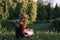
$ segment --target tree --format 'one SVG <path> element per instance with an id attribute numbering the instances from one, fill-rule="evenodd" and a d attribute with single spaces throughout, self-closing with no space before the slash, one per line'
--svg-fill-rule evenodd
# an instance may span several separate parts
<path id="1" fill-rule="evenodd" d="M 31 22 L 35 22 L 36 21 L 37 13 L 37 4 L 33 1 L 35 0 L 29 0 L 28 3 L 28 11 L 27 12 L 29 16 L 29 18 Z"/>
<path id="2" fill-rule="evenodd" d="M 46 20 L 47 16 L 47 13 L 44 5 L 39 2 L 37 4 L 38 7 L 37 12 L 38 13 L 37 16 L 37 20 Z"/>
<path id="3" fill-rule="evenodd" d="M 3 16 L 4 18 L 6 17 L 7 20 L 7 16 L 9 20 L 12 20 L 12 19 L 18 19 L 19 18 L 19 16 L 21 13 L 27 13 L 29 16 L 30 21 L 34 22 L 34 21 L 36 21 L 36 16 L 37 16 L 37 4 L 34 2 L 34 0 L 5 0 L 3 2 L 4 5 L 3 5 L 3 12 L 5 12 L 3 13 L 4 14 Z M 4 13 L 5 13 L 5 14 Z M 5 17 L 4 16 L 5 16 Z"/>
<path id="4" fill-rule="evenodd" d="M 12 19 L 18 19 L 20 14 L 25 12 L 26 14 L 27 8 L 27 4 L 28 0 L 9 0 L 10 4 L 9 2 L 10 6 L 9 4 L 9 17 L 7 18 Z"/>
<path id="5" fill-rule="evenodd" d="M 60 10 L 57 4 L 56 5 L 54 9 L 55 13 L 55 18 L 58 18 L 60 15 L 59 16 L 60 12 L 59 10 Z"/>
<path id="6" fill-rule="evenodd" d="M 6 20 L 8 16 L 8 5 L 7 7 L 8 1 L 6 0 L 1 0 L 0 7 L 1 7 L 0 12 L 0 13 L 2 17 L 2 19 L 5 19 Z"/>
<path id="7" fill-rule="evenodd" d="M 46 8 L 45 6 L 47 13 L 47 20 L 50 20 L 51 18 L 51 7 L 50 2 L 47 6 L 46 4 Z"/>

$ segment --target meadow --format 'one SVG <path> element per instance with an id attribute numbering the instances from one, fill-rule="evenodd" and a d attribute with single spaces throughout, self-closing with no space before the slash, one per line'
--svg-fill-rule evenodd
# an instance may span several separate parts
<path id="1" fill-rule="evenodd" d="M 51 23 L 41 23 L 37 24 L 31 24 L 27 25 L 28 30 L 29 29 L 33 29 L 35 34 L 33 37 L 28 37 L 20 38 L 17 40 L 60 40 L 60 33 L 58 33 L 56 32 L 58 31 L 54 32 L 56 30 L 54 30 L 52 26 L 51 28 Z M 9 23 L 6 23 L 5 27 L 1 28 L 1 23 L 0 26 L 0 40 L 16 40 L 15 35 L 15 29 L 14 31 L 15 26 L 14 28 L 13 25 Z"/>

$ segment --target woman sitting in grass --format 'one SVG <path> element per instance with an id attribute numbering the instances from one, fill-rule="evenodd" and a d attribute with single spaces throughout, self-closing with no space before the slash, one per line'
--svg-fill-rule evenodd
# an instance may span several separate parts
<path id="1" fill-rule="evenodd" d="M 24 13 L 20 15 L 19 20 L 18 22 L 17 20 L 16 31 L 16 38 L 23 37 L 24 37 L 24 31 L 28 22 L 28 15 L 25 13 Z"/>

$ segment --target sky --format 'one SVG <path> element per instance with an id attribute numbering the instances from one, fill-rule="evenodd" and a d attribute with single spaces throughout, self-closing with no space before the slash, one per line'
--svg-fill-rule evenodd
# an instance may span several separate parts
<path id="1" fill-rule="evenodd" d="M 60 5 L 60 0 L 52 0 L 53 2 L 53 4 L 51 5 L 55 6 L 56 4 L 56 3 Z M 34 0 L 36 1 L 38 0 Z M 45 0 L 45 1 L 46 1 L 47 0 Z"/>
<path id="2" fill-rule="evenodd" d="M 53 5 L 55 5 L 57 4 L 55 3 L 60 4 L 60 0 L 53 0 Z"/>

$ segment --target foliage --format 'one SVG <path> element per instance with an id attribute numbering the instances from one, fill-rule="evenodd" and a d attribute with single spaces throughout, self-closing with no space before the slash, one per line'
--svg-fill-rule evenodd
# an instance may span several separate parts
<path id="1" fill-rule="evenodd" d="M 60 17 L 60 7 L 58 7 L 57 3 L 54 9 L 55 11 L 55 18 L 56 18 Z"/>
<path id="2" fill-rule="evenodd" d="M 37 16 L 37 20 L 46 20 L 47 16 L 47 13 L 44 5 L 40 3 L 37 3 L 38 7 L 37 12 L 38 13 Z"/>
<path id="3" fill-rule="evenodd" d="M 46 19 L 46 21 L 58 18 L 60 18 L 60 7 L 56 4 L 55 8 L 51 7 L 51 4 L 49 3 L 45 5 L 43 1 L 39 0 L 37 2 L 37 21 L 41 21 L 41 20 L 45 21 Z"/>
<path id="4" fill-rule="evenodd" d="M 33 1 L 35 0 L 29 0 L 28 3 L 28 12 L 27 12 L 29 16 L 29 18 L 32 22 L 36 21 L 37 13 L 37 4 Z"/>
<path id="5" fill-rule="evenodd" d="M 28 0 L 5 0 L 5 1 L 1 1 L 2 3 L 1 4 L 3 8 L 1 9 L 2 11 L 1 12 L 4 12 L 0 14 L 2 15 L 2 18 L 9 19 L 9 20 L 12 20 L 13 19 L 14 20 L 14 19 L 18 19 L 19 18 L 19 16 L 21 13 L 27 13 L 29 16 L 30 19 L 29 19 L 32 22 L 36 21 L 36 16 L 37 16 L 37 4 L 34 2 L 34 0 L 32 1 L 32 0 L 29 1 Z M 5 6 L 7 6 L 5 7 Z M 5 13 L 5 14 L 4 14 Z"/>
<path id="6" fill-rule="evenodd" d="M 47 14 L 47 20 L 50 20 L 52 12 L 51 14 L 51 8 L 50 3 L 44 8 L 46 8 Z"/>
<path id="7" fill-rule="evenodd" d="M 60 18 L 55 19 L 53 22 L 52 22 L 54 26 L 56 32 L 57 31 L 59 34 L 60 30 Z"/>

